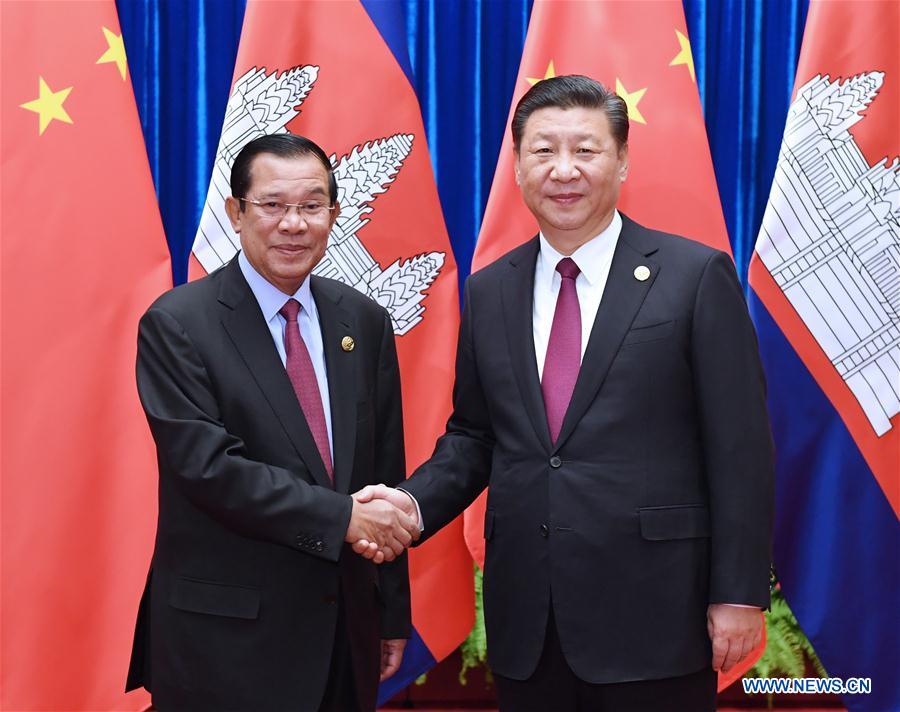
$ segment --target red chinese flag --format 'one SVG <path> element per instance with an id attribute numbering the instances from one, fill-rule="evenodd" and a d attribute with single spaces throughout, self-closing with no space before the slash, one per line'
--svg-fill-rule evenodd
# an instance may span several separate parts
<path id="1" fill-rule="evenodd" d="M 618 208 L 630 217 L 651 228 L 682 235 L 731 253 L 718 195 L 696 83 L 682 4 L 677 0 L 635 3 L 617 2 L 572 3 L 535 0 L 509 117 L 518 101 L 537 80 L 559 75 L 580 74 L 592 77 L 618 93 L 628 104 L 630 122 L 628 179 L 623 188 Z M 514 180 L 512 137 L 506 134 L 473 261 L 473 271 L 487 265 L 537 233 L 537 223 L 524 204 Z M 466 541 L 475 560 L 483 566 L 484 554 L 483 524 L 486 492 L 465 512 Z"/>
<path id="2" fill-rule="evenodd" d="M 138 401 L 134 377 L 137 321 L 150 302 L 171 285 L 169 256 L 159 216 L 113 0 L 98 2 L 2 2 L 2 245 L 2 420 L 2 605 L 2 709 L 135 710 L 147 707 L 147 694 L 123 695 L 135 618 L 151 551 L 156 514 L 156 472 L 152 441 Z"/>
<path id="3" fill-rule="evenodd" d="M 416 96 L 399 59 L 386 41 L 388 17 L 370 15 L 360 2 L 251 3 L 246 11 L 231 95 L 228 103 L 207 201 L 193 250 L 191 276 L 200 276 L 232 259 L 241 245 L 223 210 L 233 159 L 245 144 L 260 135 L 289 132 L 309 137 L 332 154 L 341 211 L 329 240 L 327 253 L 314 272 L 350 284 L 387 308 L 393 320 L 401 372 L 407 465 L 410 472 L 429 457 L 449 415 L 453 364 L 459 316 L 456 268 L 443 220 Z M 471 629 L 473 617 L 472 563 L 465 546 L 461 518 L 409 553 L 414 633 L 400 672 L 391 681 L 410 680 L 455 649 Z"/>

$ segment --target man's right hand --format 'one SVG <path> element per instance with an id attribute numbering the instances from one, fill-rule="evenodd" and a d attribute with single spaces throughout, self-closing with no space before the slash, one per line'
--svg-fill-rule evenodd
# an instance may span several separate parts
<path id="1" fill-rule="evenodd" d="M 363 503 L 381 500 L 388 502 L 412 519 L 416 524 L 413 540 L 418 540 L 421 532 L 418 510 L 411 496 L 402 491 L 382 484 L 366 486 L 353 495 L 353 499 L 358 502 Z M 390 552 L 379 546 L 377 542 L 366 539 L 360 539 L 352 543 L 354 551 L 364 557 L 378 563 L 394 558 Z"/>
<path id="2" fill-rule="evenodd" d="M 356 494 L 353 498 L 351 517 L 345 540 L 353 545 L 354 550 L 379 563 L 384 560 L 390 561 L 402 554 L 405 549 L 421 535 L 415 513 L 411 516 L 397 507 L 386 499 L 371 498 L 361 499 Z M 397 493 L 405 498 L 410 501 L 403 493 Z"/>

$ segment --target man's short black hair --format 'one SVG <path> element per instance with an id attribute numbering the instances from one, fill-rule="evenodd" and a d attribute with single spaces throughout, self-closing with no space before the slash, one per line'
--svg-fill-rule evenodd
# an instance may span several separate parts
<path id="1" fill-rule="evenodd" d="M 565 109 L 575 108 L 602 109 L 606 115 L 612 135 L 620 149 L 626 145 L 628 140 L 629 124 L 627 106 L 624 100 L 599 82 L 589 77 L 581 75 L 564 75 L 542 80 L 533 85 L 517 104 L 511 124 L 511 129 L 514 149 L 518 153 L 526 122 L 532 113 L 540 109 L 555 107 Z"/>
<path id="2" fill-rule="evenodd" d="M 236 198 L 246 198 L 252 182 L 251 169 L 253 160 L 260 154 L 270 154 L 285 158 L 297 158 L 307 155 L 314 155 L 326 169 L 328 176 L 330 204 L 334 205 L 337 199 L 337 185 L 332 165 L 324 151 L 313 141 L 305 137 L 289 133 L 262 136 L 247 143 L 238 154 L 232 166 L 230 180 L 232 196 Z M 241 201 L 241 211 L 245 206 Z"/>

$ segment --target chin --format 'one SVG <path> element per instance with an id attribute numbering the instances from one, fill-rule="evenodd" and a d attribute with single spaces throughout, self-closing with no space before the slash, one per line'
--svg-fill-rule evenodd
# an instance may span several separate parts
<path id="1" fill-rule="evenodd" d="M 560 231 L 572 232 L 582 230 L 586 226 L 587 222 L 582 219 L 559 219 L 555 220 L 547 220 L 548 224 L 554 229 Z"/>

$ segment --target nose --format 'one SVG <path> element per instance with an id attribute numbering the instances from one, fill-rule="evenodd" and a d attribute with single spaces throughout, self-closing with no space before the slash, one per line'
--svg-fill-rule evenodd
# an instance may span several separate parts
<path id="1" fill-rule="evenodd" d="M 291 232 L 302 232 L 306 230 L 308 226 L 306 217 L 298 205 L 289 207 L 279 223 L 279 228 L 284 231 Z"/>
<path id="2" fill-rule="evenodd" d="M 550 175 L 551 179 L 561 182 L 569 182 L 578 178 L 578 170 L 572 154 L 568 151 L 561 151 L 556 154 Z"/>

